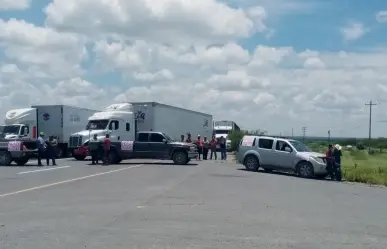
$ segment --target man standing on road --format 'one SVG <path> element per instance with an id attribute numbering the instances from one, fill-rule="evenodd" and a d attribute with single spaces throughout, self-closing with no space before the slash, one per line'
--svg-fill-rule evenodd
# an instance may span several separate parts
<path id="1" fill-rule="evenodd" d="M 37 140 L 38 156 L 38 166 L 43 166 L 41 162 L 42 156 L 43 158 L 44 154 L 46 147 L 46 143 L 44 139 L 44 132 L 40 132 L 39 136 Z"/>
<path id="2" fill-rule="evenodd" d="M 109 160 L 110 148 L 111 142 L 110 135 L 108 134 L 106 134 L 106 136 L 104 140 L 104 158 L 105 160 L 104 164 L 108 165 L 109 164 Z"/>
<path id="3" fill-rule="evenodd" d="M 226 148 L 226 140 L 222 135 L 219 140 L 219 142 L 221 153 L 221 160 L 225 160 L 227 159 Z"/>
<path id="4" fill-rule="evenodd" d="M 208 141 L 206 136 L 204 136 L 203 145 L 203 160 L 207 160 L 209 148 L 209 141 Z"/>
<path id="5" fill-rule="evenodd" d="M 334 167 L 335 177 L 337 181 L 341 181 L 342 180 L 341 167 L 341 156 L 342 158 L 341 146 L 338 144 L 336 144 L 332 154 L 334 161 Z"/>
<path id="6" fill-rule="evenodd" d="M 56 166 L 55 157 L 56 157 L 57 145 L 57 141 L 53 136 L 49 136 L 49 138 L 46 142 L 46 163 L 48 167 L 49 165 L 50 158 L 52 161 L 53 166 Z"/>
<path id="7" fill-rule="evenodd" d="M 202 142 L 201 137 L 199 134 L 197 137 L 197 141 L 196 139 L 195 143 L 198 149 L 198 157 L 199 161 L 201 159 L 201 155 L 203 152 L 203 140 Z"/>
<path id="8" fill-rule="evenodd" d="M 97 134 L 95 134 L 94 133 L 93 138 L 90 139 L 89 146 L 89 150 L 91 154 L 92 160 L 92 165 L 98 164 L 99 154 L 100 149 L 99 145 L 100 146 L 99 142 L 97 138 Z"/>
<path id="9" fill-rule="evenodd" d="M 191 135 L 189 132 L 187 135 L 187 138 L 185 142 L 188 143 L 192 143 L 192 140 Z"/>
<path id="10" fill-rule="evenodd" d="M 213 136 L 211 141 L 210 142 L 210 150 L 211 148 L 210 160 L 212 160 L 214 154 L 214 159 L 217 160 L 217 153 L 216 151 L 217 141 L 215 136 Z"/>

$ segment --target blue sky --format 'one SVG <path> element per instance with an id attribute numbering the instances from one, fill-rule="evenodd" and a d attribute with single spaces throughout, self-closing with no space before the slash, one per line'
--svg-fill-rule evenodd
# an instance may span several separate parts
<path id="1" fill-rule="evenodd" d="M 266 6 L 269 1 L 263 0 L 250 1 L 246 0 L 249 5 L 262 3 L 266 8 L 268 15 L 267 23 L 268 27 L 275 30 L 275 34 L 269 39 L 259 34 L 239 42 L 251 51 L 258 44 L 274 46 L 290 46 L 299 51 L 307 49 L 323 51 L 339 51 L 341 50 L 352 51 L 369 47 L 384 47 L 387 40 L 387 25 L 377 23 L 375 16 L 378 11 L 387 9 L 387 1 L 383 0 L 373 0 L 369 1 L 361 0 L 323 0 L 319 1 L 309 0 L 292 0 L 286 5 L 286 1 L 280 0 L 273 0 L 273 4 Z M 43 9 L 51 0 L 33 0 L 30 8 L 24 11 L 7 11 L 0 12 L 0 18 L 6 20 L 11 18 L 22 19 L 40 26 L 44 24 L 45 17 Z M 344 42 L 340 29 L 351 22 L 362 22 L 369 31 L 361 38 L 355 41 Z M 240 4 L 243 0 L 237 0 L 229 5 L 236 7 L 245 6 Z"/>

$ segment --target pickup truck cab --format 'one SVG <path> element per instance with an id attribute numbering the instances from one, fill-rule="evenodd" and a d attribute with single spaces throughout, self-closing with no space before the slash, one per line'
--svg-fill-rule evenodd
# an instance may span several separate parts
<path id="1" fill-rule="evenodd" d="M 135 141 L 129 141 L 111 142 L 111 149 L 109 157 L 109 163 L 114 164 L 119 163 L 123 160 L 128 159 L 147 159 L 172 160 L 176 164 L 183 165 L 188 163 L 192 159 L 198 156 L 197 148 L 194 144 L 175 141 L 166 134 L 161 132 L 149 131 L 137 132 Z"/>

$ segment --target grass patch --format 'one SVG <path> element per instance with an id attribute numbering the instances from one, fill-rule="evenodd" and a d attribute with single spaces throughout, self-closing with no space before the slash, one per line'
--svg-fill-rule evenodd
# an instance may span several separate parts
<path id="1" fill-rule="evenodd" d="M 355 150 L 349 151 L 343 151 L 342 165 L 342 169 L 343 177 L 348 181 L 359 182 L 369 184 L 374 184 L 383 185 L 387 186 L 387 155 L 382 153 L 370 155 L 369 156 L 367 152 Z"/>
<path id="2" fill-rule="evenodd" d="M 343 178 L 348 181 L 353 182 L 358 182 L 362 183 L 371 184 L 382 185 L 387 186 L 387 153 L 381 151 L 374 151 L 371 155 L 365 150 L 358 150 L 355 148 L 348 149 L 343 147 L 342 168 Z M 323 153 L 325 154 L 327 148 L 317 144 L 308 144 L 308 147 L 314 151 Z"/>

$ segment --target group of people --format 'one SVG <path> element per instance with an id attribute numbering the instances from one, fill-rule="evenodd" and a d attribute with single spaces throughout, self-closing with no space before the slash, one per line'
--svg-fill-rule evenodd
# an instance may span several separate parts
<path id="1" fill-rule="evenodd" d="M 89 149 L 92 159 L 92 165 L 97 165 L 100 158 L 101 152 L 100 142 L 98 139 L 97 134 L 94 134 L 92 138 L 90 139 L 89 144 Z M 103 151 L 102 162 L 105 166 L 109 164 L 109 158 L 111 142 L 110 135 L 108 134 L 107 133 L 103 141 Z"/>
<path id="2" fill-rule="evenodd" d="M 57 147 L 58 143 L 56 138 L 52 136 L 49 136 L 49 138 L 45 140 L 45 136 L 44 132 L 40 132 L 37 142 L 38 154 L 38 166 L 43 166 L 41 161 L 45 156 L 46 160 L 46 165 L 48 166 L 50 162 L 50 158 L 52 161 L 52 165 L 56 166 L 56 162 L 55 160 L 57 152 Z"/>
<path id="3" fill-rule="evenodd" d="M 194 141 L 192 140 L 191 133 L 190 135 L 188 132 L 186 140 L 184 136 L 185 135 L 181 135 L 181 142 L 183 142 L 192 143 L 196 145 L 198 150 L 198 158 L 200 161 L 202 156 L 203 160 L 208 160 L 208 154 L 210 151 L 210 160 L 214 159 L 217 160 L 217 146 L 218 144 L 220 149 L 221 155 L 221 160 L 227 160 L 227 156 L 226 139 L 222 136 L 218 139 L 214 136 L 211 137 L 213 138 L 209 141 L 205 135 L 202 140 L 200 135 L 198 135 L 196 140 Z"/>
<path id="4" fill-rule="evenodd" d="M 334 146 L 331 144 L 329 144 L 328 149 L 326 153 L 327 171 L 329 175 L 332 180 L 340 181 L 342 180 L 341 167 L 341 159 L 342 155 L 341 146 L 337 144 Z"/>

